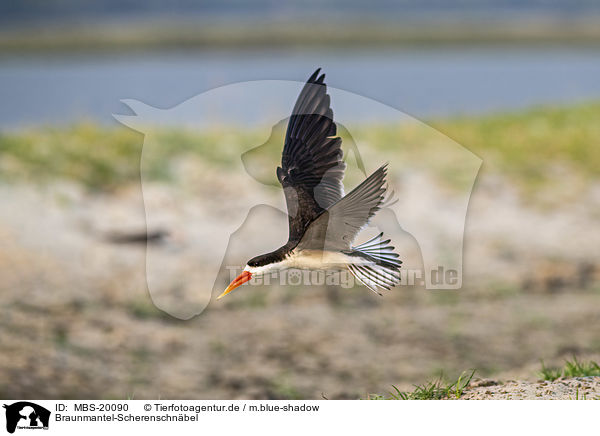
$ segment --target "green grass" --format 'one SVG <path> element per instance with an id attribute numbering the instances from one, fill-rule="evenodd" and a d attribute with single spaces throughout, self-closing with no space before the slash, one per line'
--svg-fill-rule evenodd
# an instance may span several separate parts
<path id="1" fill-rule="evenodd" d="M 128 129 L 102 128 L 92 124 L 87 123 L 65 128 L 40 128 L 27 130 L 16 133 L 0 133 L 0 177 L 4 180 L 30 181 L 42 183 L 52 180 L 60 179 L 76 181 L 91 188 L 108 188 L 117 184 L 139 178 L 139 163 L 142 140 L 142 136 Z"/>
<path id="2" fill-rule="evenodd" d="M 471 182 L 461 179 L 460 162 L 452 162 L 444 151 L 448 149 L 446 135 L 484 159 L 484 171 L 501 174 L 518 184 L 533 188 L 559 185 L 564 178 L 561 171 L 568 171 L 570 183 L 600 178 L 600 101 L 572 106 L 537 108 L 510 113 L 432 121 L 430 125 L 439 131 L 417 123 L 353 127 L 351 132 L 358 143 L 367 143 L 400 167 L 418 168 L 420 164 L 445 180 L 454 183 Z M 192 156 L 211 165 L 224 165 L 240 158 L 242 152 L 262 144 L 269 138 L 265 129 L 216 128 L 212 131 L 199 133 L 183 130 L 164 130 L 147 137 L 124 127 L 105 127 L 87 123 L 61 128 L 43 127 L 11 132 L 0 132 L 0 180 L 42 183 L 59 179 L 74 181 L 93 190 L 108 190 L 140 179 L 140 157 L 144 145 L 144 176 L 154 180 L 168 180 L 177 176 L 172 164 L 175 160 Z M 245 163 L 250 171 L 259 171 L 253 176 L 275 184 L 274 171 L 261 172 L 263 168 L 274 168 L 281 154 L 281 137 L 274 135 L 260 153 L 247 154 Z M 349 171 L 348 181 L 351 185 L 359 173 Z M 343 144 L 347 151 L 351 141 L 346 137 Z"/>
<path id="3" fill-rule="evenodd" d="M 543 361 L 541 362 L 542 368 L 538 374 L 544 380 L 553 381 L 561 377 L 570 378 L 577 377 L 600 376 L 600 365 L 594 361 L 586 362 L 579 362 L 575 356 L 572 360 L 567 360 L 562 368 L 550 368 L 546 367 Z"/>
<path id="4" fill-rule="evenodd" d="M 557 173 L 556 164 L 578 171 L 589 177 L 596 178 L 600 176 L 600 102 L 561 107 L 538 107 L 522 111 L 487 116 L 479 118 L 459 118 L 431 123 L 434 127 L 480 156 L 507 176 L 534 182 L 547 182 L 560 177 Z"/>
<path id="5" fill-rule="evenodd" d="M 572 400 L 588 400 L 588 398 L 587 393 L 583 392 L 585 393 L 580 394 L 579 389 L 579 387 L 577 387 L 576 390 L 575 397 L 569 396 L 569 399 Z M 596 399 L 600 399 L 600 398 L 596 398 Z"/>
<path id="6" fill-rule="evenodd" d="M 464 391 L 469 385 L 475 373 L 473 369 L 470 373 L 464 372 L 454 381 L 451 383 L 445 381 L 442 374 L 438 379 L 427 382 L 421 385 L 415 385 L 415 390 L 408 392 L 399 390 L 396 386 L 392 386 L 393 390 L 388 396 L 373 394 L 369 395 L 367 399 L 382 400 L 386 399 L 393 400 L 436 400 L 454 398 L 458 399 L 463 396 Z"/>
<path id="7" fill-rule="evenodd" d="M 546 367 L 543 361 L 541 361 L 542 368 L 539 372 L 538 374 L 543 380 L 552 381 L 556 380 L 562 376 L 562 369 L 558 368 L 550 368 Z"/>
<path id="8" fill-rule="evenodd" d="M 451 382 L 446 381 L 442 375 L 438 378 L 420 385 L 414 385 L 414 390 L 410 391 L 402 391 L 392 384 L 393 390 L 386 395 L 374 394 L 369 394 L 366 399 L 375 400 L 428 400 L 455 399 L 461 398 L 465 390 L 470 384 L 474 375 L 477 370 L 472 370 L 468 372 L 463 371 L 457 379 Z M 537 374 L 544 380 L 553 381 L 561 377 L 570 378 L 579 377 L 600 376 L 600 365 L 594 361 L 584 362 L 579 361 L 575 356 L 570 360 L 566 360 L 564 366 L 560 368 L 552 367 L 546 367 L 543 361 L 541 361 L 542 368 Z M 579 391 L 577 389 L 576 399 L 580 399 Z"/>
<path id="9" fill-rule="evenodd" d="M 156 132 L 146 142 L 143 135 L 125 127 L 109 128 L 89 123 L 83 123 L 63 128 L 44 127 L 25 130 L 15 133 L 0 133 L 0 179 L 6 181 L 25 181 L 40 183 L 56 180 L 65 180 L 77 182 L 93 190 L 110 190 L 122 184 L 140 180 L 140 167 L 142 152 L 144 148 L 144 176 L 154 180 L 167 180 L 173 175 L 170 166 L 172 159 L 188 155 L 195 155 L 214 165 L 224 164 L 240 156 L 245 144 L 261 144 L 261 136 L 249 131 L 235 133 L 216 130 L 200 134 L 184 130 L 164 130 Z"/>
<path id="10" fill-rule="evenodd" d="M 551 184 L 559 185 L 565 180 L 562 171 L 567 171 L 572 184 L 575 175 L 585 181 L 600 178 L 600 101 L 575 105 L 538 107 L 506 113 L 499 113 L 476 117 L 460 117 L 430 121 L 426 123 L 444 135 L 436 135 L 429 128 L 413 124 L 406 126 L 383 125 L 366 131 L 363 140 L 376 145 L 388 152 L 401 157 L 397 162 L 409 162 L 412 169 L 422 161 L 447 181 L 460 182 L 460 169 L 461 161 L 449 162 L 452 157 L 443 152 L 449 149 L 446 136 L 483 159 L 483 171 L 504 175 L 521 186 L 534 189 Z M 424 159 L 414 159 L 421 155 Z"/>

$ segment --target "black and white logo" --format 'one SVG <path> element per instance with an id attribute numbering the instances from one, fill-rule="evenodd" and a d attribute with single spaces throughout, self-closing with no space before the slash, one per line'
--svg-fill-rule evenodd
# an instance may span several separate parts
<path id="1" fill-rule="evenodd" d="M 25 401 L 21 401 L 8 405 L 2 405 L 6 410 L 6 430 L 10 433 L 14 433 L 16 429 L 48 429 L 51 412 L 45 408 L 34 403 Z"/>

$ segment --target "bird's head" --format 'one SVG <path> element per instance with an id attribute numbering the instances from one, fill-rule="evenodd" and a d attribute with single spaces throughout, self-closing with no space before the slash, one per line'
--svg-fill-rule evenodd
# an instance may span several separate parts
<path id="1" fill-rule="evenodd" d="M 229 285 L 222 294 L 217 297 L 218 300 L 223 297 L 238 287 L 252 279 L 254 277 L 259 277 L 272 272 L 281 268 L 281 262 L 274 259 L 272 253 L 255 257 L 249 260 L 241 274 L 236 277 Z"/>

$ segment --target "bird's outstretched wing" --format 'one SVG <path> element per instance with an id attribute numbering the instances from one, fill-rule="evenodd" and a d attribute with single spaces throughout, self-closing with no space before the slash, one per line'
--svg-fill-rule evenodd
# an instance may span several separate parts
<path id="1" fill-rule="evenodd" d="M 331 206 L 310 223 L 303 237 L 298 245 L 298 249 L 335 250 L 348 250 L 358 234 L 368 223 L 371 217 L 379 210 L 384 198 L 386 190 L 384 186 L 386 182 L 387 163 L 378 169 L 353 190 Z"/>
<path id="2" fill-rule="evenodd" d="M 284 189 L 289 219 L 289 243 L 299 243 L 309 224 L 325 210 L 341 199 L 343 195 L 342 181 L 346 165 L 342 160 L 341 138 L 336 137 L 336 125 L 333 120 L 333 112 L 330 106 L 330 99 L 324 81 L 325 76 L 318 68 L 310 77 L 299 95 L 288 123 L 281 166 L 277 168 L 277 177 Z"/>

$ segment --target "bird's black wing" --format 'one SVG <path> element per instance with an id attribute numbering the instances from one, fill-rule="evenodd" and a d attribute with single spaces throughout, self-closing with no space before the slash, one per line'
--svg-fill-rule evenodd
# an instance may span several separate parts
<path id="1" fill-rule="evenodd" d="M 303 237 L 296 247 L 300 250 L 335 251 L 340 251 L 350 257 L 361 259 L 356 263 L 350 261 L 347 265 L 348 269 L 360 282 L 380 296 L 379 288 L 389 289 L 400 282 L 399 270 L 402 262 L 388 239 L 384 241 L 382 233 L 364 243 L 357 246 L 351 246 L 359 232 L 367 225 L 376 212 L 392 198 L 385 199 L 386 187 L 386 165 L 383 165 L 347 195 L 326 210 L 317 218 L 311 222 Z"/>
<path id="2" fill-rule="evenodd" d="M 277 176 L 284 189 L 289 219 L 289 242 L 298 242 L 311 222 L 325 210 L 343 197 L 343 188 L 342 181 L 346 164 L 342 161 L 341 138 L 336 137 L 336 125 L 333 120 L 333 112 L 330 106 L 330 99 L 324 81 L 325 76 L 317 69 L 304 86 L 297 100 L 288 123 L 281 166 L 277 168 Z"/>
<path id="3" fill-rule="evenodd" d="M 384 200 L 386 189 L 387 164 L 380 167 L 352 191 L 330 207 L 311 222 L 297 247 L 301 249 L 334 250 L 345 250 L 350 249 L 352 243 L 360 231 L 368 224 L 370 219 L 380 208 Z"/>

